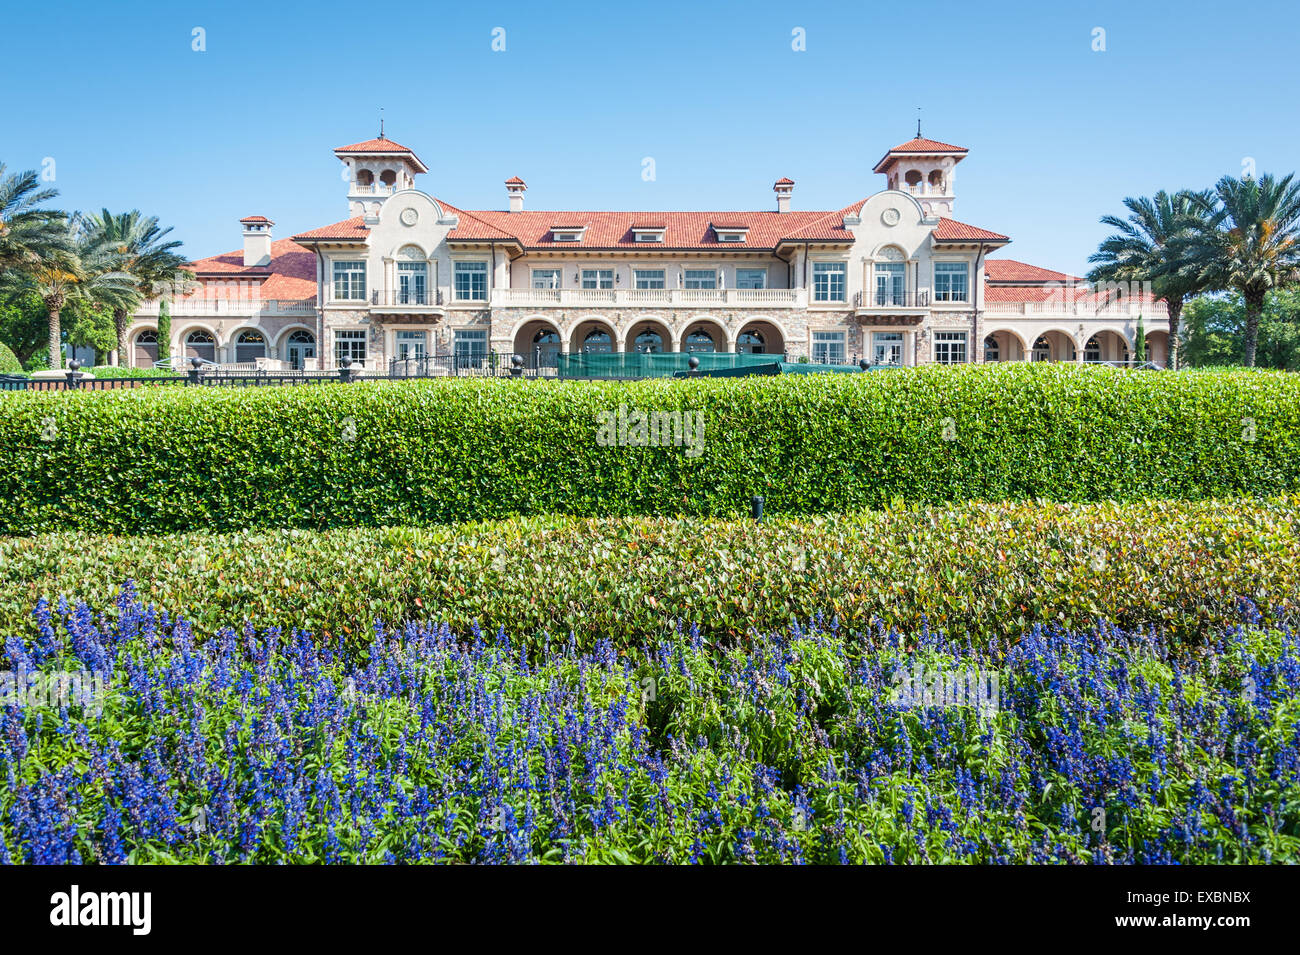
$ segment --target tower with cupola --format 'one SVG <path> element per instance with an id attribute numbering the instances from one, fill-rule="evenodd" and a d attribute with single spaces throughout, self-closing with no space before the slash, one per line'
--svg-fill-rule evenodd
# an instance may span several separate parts
<path id="1" fill-rule="evenodd" d="M 386 138 L 381 128 L 379 138 L 336 148 L 334 152 L 344 165 L 344 177 L 347 184 L 350 216 L 363 216 L 369 222 L 377 221 L 380 209 L 387 198 L 396 192 L 414 187 L 416 175 L 427 172 L 428 168 L 410 148 Z"/>
<path id="2" fill-rule="evenodd" d="M 919 122 L 915 138 L 890 149 L 875 166 L 874 171 L 887 176 L 887 188 L 908 193 L 918 201 L 927 217 L 949 217 L 953 214 L 955 167 L 968 153 L 968 149 L 922 137 Z"/>

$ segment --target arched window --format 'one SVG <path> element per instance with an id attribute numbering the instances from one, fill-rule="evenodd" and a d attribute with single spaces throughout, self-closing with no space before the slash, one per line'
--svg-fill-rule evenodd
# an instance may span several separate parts
<path id="1" fill-rule="evenodd" d="M 599 329 L 594 329 L 585 336 L 583 344 L 583 352 L 590 354 L 612 352 L 612 337 L 606 331 Z"/>
<path id="2" fill-rule="evenodd" d="M 151 367 L 158 359 L 158 339 L 157 330 L 147 329 L 138 333 L 134 340 L 134 367 Z"/>
<path id="3" fill-rule="evenodd" d="M 760 332 L 756 331 L 745 331 L 738 336 L 737 343 L 737 352 L 744 353 L 762 354 L 765 350 L 765 342 Z"/>
<path id="4" fill-rule="evenodd" d="M 931 171 L 928 177 L 928 184 L 938 190 L 943 185 L 943 170 L 936 169 Z"/>
<path id="5" fill-rule="evenodd" d="M 921 183 L 923 177 L 920 171 L 914 169 L 908 171 L 905 175 L 904 179 L 908 187 L 909 191 L 916 191 L 917 186 Z"/>
<path id="6" fill-rule="evenodd" d="M 213 335 L 205 330 L 199 330 L 191 331 L 186 337 L 184 350 L 186 359 L 195 357 L 209 361 L 215 361 L 215 339 Z"/>
<path id="7" fill-rule="evenodd" d="M 651 328 L 643 328 L 634 340 L 635 351 L 642 353 L 660 353 L 664 351 L 662 336 L 656 331 Z"/>
<path id="8" fill-rule="evenodd" d="M 685 343 L 687 352 L 716 352 L 716 344 L 711 334 L 703 329 L 697 329 L 686 336 Z"/>
<path id="9" fill-rule="evenodd" d="M 236 352 L 235 361 L 241 363 L 254 361 L 259 358 L 264 358 L 266 354 L 266 340 L 260 332 L 250 329 L 240 333 L 236 340 Z"/>
<path id="10" fill-rule="evenodd" d="M 984 360 L 986 363 L 991 362 L 997 362 L 1001 360 L 1000 355 L 1000 347 L 997 339 L 993 336 L 988 336 L 984 341 Z"/>
<path id="11" fill-rule="evenodd" d="M 1032 361 L 1049 361 L 1051 358 L 1051 346 L 1046 336 L 1041 336 L 1035 341 L 1032 352 Z"/>
<path id="12" fill-rule="evenodd" d="M 303 370 L 307 359 L 315 358 L 316 340 L 313 333 L 304 329 L 297 329 L 289 334 L 286 339 L 285 350 L 285 356 L 294 370 Z"/>
<path id="13" fill-rule="evenodd" d="M 396 173 L 392 170 L 384 170 L 380 175 L 380 182 L 390 187 L 394 185 L 396 181 Z"/>
<path id="14" fill-rule="evenodd" d="M 372 170 L 362 169 L 356 173 L 356 180 L 359 185 L 366 186 L 372 186 L 374 179 Z"/>
<path id="15" fill-rule="evenodd" d="M 156 330 L 144 330 L 138 334 L 136 340 L 137 344 L 157 344 L 158 340 L 158 335 Z"/>
<path id="16" fill-rule="evenodd" d="M 1093 336 L 1086 342 L 1084 358 L 1085 362 L 1099 362 L 1102 360 L 1100 343 L 1097 337 Z"/>

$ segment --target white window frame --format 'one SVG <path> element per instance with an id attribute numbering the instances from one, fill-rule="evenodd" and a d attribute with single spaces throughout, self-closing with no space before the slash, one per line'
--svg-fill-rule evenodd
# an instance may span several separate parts
<path id="1" fill-rule="evenodd" d="M 417 360 L 424 358 L 427 354 L 428 338 L 428 330 L 399 329 L 395 335 L 395 347 L 396 357 L 400 360 L 408 359 Z"/>
<path id="2" fill-rule="evenodd" d="M 932 276 L 932 287 L 934 295 L 934 301 L 952 303 L 968 303 L 970 299 L 970 262 L 963 260 L 937 260 L 933 263 Z M 961 275 L 963 287 L 959 296 L 953 292 L 951 277 L 946 281 L 947 287 L 941 290 L 939 279 L 940 274 L 946 276 Z M 956 272 L 954 266 L 960 266 L 962 271 Z"/>
<path id="3" fill-rule="evenodd" d="M 593 267 L 583 267 L 579 269 L 579 288 L 587 290 L 609 290 L 615 288 L 616 276 L 616 267 L 595 266 Z M 594 285 L 588 285 L 589 274 L 593 276 Z M 602 273 L 608 273 L 608 285 L 601 284 L 607 280 Z"/>
<path id="4" fill-rule="evenodd" d="M 334 329 L 334 359 L 336 366 L 341 367 L 342 358 L 347 357 L 352 358 L 353 364 L 364 367 L 368 356 L 368 336 L 365 329 Z M 349 347 L 341 347 L 346 343 Z"/>
<path id="5" fill-rule="evenodd" d="M 812 301 L 820 303 L 842 303 L 847 301 L 847 262 L 841 261 L 813 261 L 812 266 Z M 835 282 L 828 279 L 824 292 L 818 290 L 818 278 L 819 274 L 823 276 L 839 276 L 840 293 L 837 298 L 833 295 Z"/>
<path id="6" fill-rule="evenodd" d="M 365 259 L 331 259 L 331 301 L 344 302 L 364 302 L 367 298 L 368 266 Z M 339 295 L 339 279 L 344 276 L 348 277 L 345 281 L 347 295 Z M 359 286 L 359 294 L 354 294 Z"/>
<path id="7" fill-rule="evenodd" d="M 491 263 L 484 259 L 461 259 L 453 261 L 452 274 L 452 292 L 454 300 L 459 301 L 485 302 L 489 300 L 490 291 Z M 461 273 L 461 268 L 467 266 L 474 267 L 472 271 L 468 270 L 464 273 L 472 276 L 481 274 L 483 278 L 482 296 L 468 295 L 462 295 L 458 278 Z M 471 285 L 470 292 L 475 291 Z"/>
<path id="8" fill-rule="evenodd" d="M 701 290 L 716 290 L 719 286 L 718 270 L 714 268 L 683 268 L 682 279 L 684 289 Z M 697 283 L 705 281 L 703 277 L 704 273 L 712 274 L 712 284 L 707 285 L 691 284 L 693 282 Z M 691 278 L 691 273 L 698 273 L 695 277 Z"/>
<path id="9" fill-rule="evenodd" d="M 666 288 L 666 269 L 662 268 L 639 269 L 633 268 L 633 288 L 650 290 Z M 650 278 L 650 274 L 657 274 L 657 278 Z M 657 282 L 659 284 L 642 284 L 642 282 L 651 283 Z"/>
<path id="10" fill-rule="evenodd" d="M 767 289 L 768 269 L 765 267 L 746 267 L 736 267 L 736 288 L 740 289 L 744 288 L 749 289 Z M 741 285 L 741 272 L 755 273 L 761 275 L 761 284 L 757 286 L 747 285 Z"/>
<path id="11" fill-rule="evenodd" d="M 846 332 L 839 330 L 813 330 L 812 335 L 812 362 L 824 364 L 842 364 L 846 358 Z"/>
<path id="12" fill-rule="evenodd" d="M 563 267 L 535 267 L 530 270 L 530 288 L 536 290 L 544 289 L 548 290 L 561 289 L 563 284 Z M 538 285 L 539 277 L 548 274 L 553 277 L 552 284 Z"/>
<path id="13" fill-rule="evenodd" d="M 945 330 L 933 332 L 934 362 L 942 364 L 964 364 L 969 362 L 969 333 L 962 331 Z M 960 346 L 960 359 L 955 359 L 953 355 L 956 346 Z"/>

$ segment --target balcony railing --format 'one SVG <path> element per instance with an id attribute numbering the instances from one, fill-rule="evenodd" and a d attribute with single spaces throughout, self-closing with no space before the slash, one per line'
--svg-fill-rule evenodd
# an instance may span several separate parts
<path id="1" fill-rule="evenodd" d="M 372 183 L 366 184 L 353 182 L 350 186 L 350 195 L 390 195 L 398 190 L 396 186 L 382 183 Z"/>
<path id="2" fill-rule="evenodd" d="M 1039 302 L 990 303 L 983 308 L 987 315 L 1042 317 L 1135 318 L 1140 314 L 1146 318 L 1168 319 L 1167 307 L 1164 302 L 1130 303 L 1112 304 L 1100 307 L 1085 303 L 1050 301 Z"/>
<path id="3" fill-rule="evenodd" d="M 662 307 L 697 305 L 724 307 L 799 307 L 807 304 L 807 289 L 699 289 L 677 288 L 647 289 L 626 288 L 596 289 L 497 288 L 492 290 L 491 303 L 494 307 L 525 306 L 629 306 Z"/>
<path id="4" fill-rule="evenodd" d="M 250 299 L 225 299 L 193 297 L 168 301 L 169 313 L 173 316 L 240 317 L 273 316 L 314 315 L 316 311 L 316 298 L 301 300 Z M 152 300 L 141 304 L 135 311 L 136 316 L 156 317 L 159 313 L 159 300 Z"/>
<path id="5" fill-rule="evenodd" d="M 927 308 L 930 303 L 930 293 L 928 289 L 895 292 L 877 289 L 870 291 L 860 291 L 854 294 L 854 306 L 860 309 Z"/>
<path id="6" fill-rule="evenodd" d="M 406 307 L 415 308 L 440 306 L 443 302 L 442 289 L 435 288 L 431 289 L 421 289 L 372 290 L 370 305 L 385 307 Z"/>

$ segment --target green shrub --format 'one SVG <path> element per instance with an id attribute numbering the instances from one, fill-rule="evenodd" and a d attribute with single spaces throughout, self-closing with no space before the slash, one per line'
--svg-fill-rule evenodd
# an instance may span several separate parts
<path id="1" fill-rule="evenodd" d="M 97 606 L 110 605 L 121 581 L 134 578 L 143 598 L 171 611 L 180 607 L 201 632 L 242 619 L 364 637 L 374 619 L 430 619 L 462 629 L 472 621 L 520 635 L 576 633 L 584 644 L 604 635 L 625 646 L 643 646 L 681 620 L 702 625 L 711 637 L 732 639 L 824 611 L 851 625 L 867 625 L 877 617 L 911 628 L 926 618 L 934 626 L 976 638 L 1016 638 L 1034 622 L 1086 628 L 1102 616 L 1123 627 L 1160 626 L 1176 638 L 1193 639 L 1238 619 L 1241 596 L 1256 602 L 1267 615 L 1293 608 L 1300 593 L 1300 497 L 1254 501 L 1075 505 L 1007 504 L 904 510 L 796 521 L 536 518 L 440 527 L 312 531 L 292 530 L 131 538 L 74 533 L 0 540 L 0 633 L 19 632 L 38 597 L 82 598 Z"/>
<path id="2" fill-rule="evenodd" d="M 925 367 L 867 374 L 686 381 L 592 382 L 453 380 L 249 389 L 220 388 L 8 394 L 0 402 L 0 533 L 26 533 L 91 525 L 129 534 L 205 528 L 373 526 L 434 523 L 554 512 L 575 515 L 687 514 L 723 516 L 747 511 L 751 494 L 763 494 L 769 515 L 852 511 L 896 501 L 1182 499 L 1281 493 L 1300 489 L 1300 379 L 1280 372 L 1155 373 L 1061 366 Z M 598 442 L 597 414 L 619 409 L 703 412 L 705 447 L 694 457 L 682 447 L 608 447 Z"/>
<path id="3" fill-rule="evenodd" d="M 4 343 L 0 341 L 0 374 L 19 374 L 23 372 L 22 366 L 18 359 L 11 349 Z"/>

